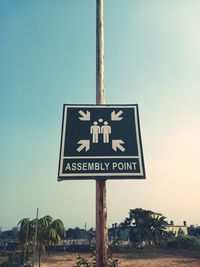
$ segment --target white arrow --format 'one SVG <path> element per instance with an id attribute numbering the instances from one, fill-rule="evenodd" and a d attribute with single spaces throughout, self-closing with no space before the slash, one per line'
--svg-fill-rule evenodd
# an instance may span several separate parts
<path id="1" fill-rule="evenodd" d="M 111 120 L 114 121 L 119 121 L 123 119 L 124 118 L 119 116 L 124 112 L 120 110 L 119 112 L 115 113 L 115 112 L 114 110 L 111 114 Z"/>
<path id="2" fill-rule="evenodd" d="M 90 140 L 80 140 L 77 144 L 81 145 L 77 148 L 78 153 L 79 152 L 81 151 L 85 148 L 86 153 L 90 148 Z"/>
<path id="3" fill-rule="evenodd" d="M 83 117 L 79 117 L 80 120 L 85 121 L 90 121 L 90 112 L 88 110 L 85 112 L 81 110 L 80 109 L 79 114 Z"/>
<path id="4" fill-rule="evenodd" d="M 120 140 L 112 140 L 112 149 L 117 152 L 117 149 L 121 150 L 123 153 L 125 150 L 125 148 L 121 145 L 125 143 L 123 141 L 119 139 Z"/>

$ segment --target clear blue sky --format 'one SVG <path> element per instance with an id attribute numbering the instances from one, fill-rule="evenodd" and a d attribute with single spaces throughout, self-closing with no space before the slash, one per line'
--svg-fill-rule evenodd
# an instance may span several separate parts
<path id="1" fill-rule="evenodd" d="M 95 0 L 33 0 L 0 0 L 0 126 L 0 225 L 5 229 L 15 226 L 22 217 L 34 218 L 38 206 L 40 216 L 48 214 L 62 219 L 66 227 L 83 226 L 86 222 L 88 227 L 95 226 L 95 181 L 75 181 L 57 182 L 57 175 L 61 129 L 62 107 L 63 103 L 74 104 L 95 104 Z M 147 181 L 108 181 L 107 186 L 108 210 L 108 224 L 122 221 L 128 214 L 129 209 L 139 207 L 163 213 L 168 219 L 180 223 L 184 220 L 194 224 L 200 224 L 200 215 L 198 211 L 200 181 L 199 156 L 200 146 L 200 24 L 200 0 L 105 0 L 105 88 L 107 104 L 139 104 L 144 153 L 147 176 Z"/>

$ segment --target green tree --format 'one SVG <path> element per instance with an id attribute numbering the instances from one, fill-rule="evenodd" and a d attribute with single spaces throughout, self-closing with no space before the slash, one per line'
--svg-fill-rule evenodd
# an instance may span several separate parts
<path id="1" fill-rule="evenodd" d="M 45 252 L 45 248 L 50 245 L 58 245 L 60 242 L 62 237 L 64 237 L 66 232 L 64 226 L 63 222 L 59 219 L 53 220 L 51 216 L 47 215 L 38 220 L 37 235 L 37 248 L 39 267 L 41 266 L 41 255 Z M 22 248 L 26 251 L 26 248 L 33 249 L 34 241 L 34 237 L 36 226 L 36 219 L 31 220 L 31 221 L 27 218 L 23 218 L 19 223 L 20 227 L 19 232 L 19 241 Z"/>
<path id="2" fill-rule="evenodd" d="M 22 264 L 23 264 L 29 260 L 30 256 L 32 253 L 33 242 L 32 242 L 34 239 L 34 228 L 33 221 L 30 221 L 29 218 L 22 218 L 18 224 L 20 227 L 18 235 L 19 245 L 20 248 L 22 252 L 21 263 Z"/>
<path id="3" fill-rule="evenodd" d="M 151 240 L 155 243 L 153 244 L 159 245 L 162 240 L 168 237 L 168 233 L 166 231 L 166 226 L 167 224 L 166 217 L 156 215 L 158 216 L 150 216 L 149 221 L 150 221 L 150 225 L 151 231 L 150 229 L 151 235 Z"/>
<path id="4" fill-rule="evenodd" d="M 140 208 L 135 208 L 137 209 L 131 209 L 129 213 L 129 218 L 128 216 L 122 224 L 122 227 L 130 227 L 130 235 L 129 235 L 131 242 L 136 244 L 137 246 L 141 247 L 143 242 L 151 244 L 152 242 L 155 244 L 159 244 L 162 239 L 165 235 L 166 231 L 165 230 L 167 222 L 165 221 L 165 217 L 160 214 L 155 213 L 149 210 L 145 210 Z"/>

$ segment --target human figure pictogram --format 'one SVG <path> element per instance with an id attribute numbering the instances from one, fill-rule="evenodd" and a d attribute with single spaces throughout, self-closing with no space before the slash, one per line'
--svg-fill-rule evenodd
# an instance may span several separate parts
<path id="1" fill-rule="evenodd" d="M 107 121 L 104 121 L 104 125 L 102 126 L 101 127 L 101 134 L 103 134 L 103 143 L 109 143 L 109 136 L 111 133 L 111 127 L 109 126 Z"/>
<path id="2" fill-rule="evenodd" d="M 92 142 L 94 143 L 98 143 L 98 137 L 100 133 L 100 127 L 96 121 L 94 122 L 93 123 L 93 124 L 90 128 L 90 134 L 92 134 Z"/>

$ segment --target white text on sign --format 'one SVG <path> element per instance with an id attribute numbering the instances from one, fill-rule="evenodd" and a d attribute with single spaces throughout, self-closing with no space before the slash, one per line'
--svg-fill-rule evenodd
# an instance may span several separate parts
<path id="1" fill-rule="evenodd" d="M 123 171 L 121 170 L 131 171 L 135 171 L 137 167 L 137 162 L 97 162 L 71 162 L 73 163 L 68 163 L 66 164 L 65 171 L 109 171 L 110 169 L 110 167 L 113 171 L 118 170 Z"/>

